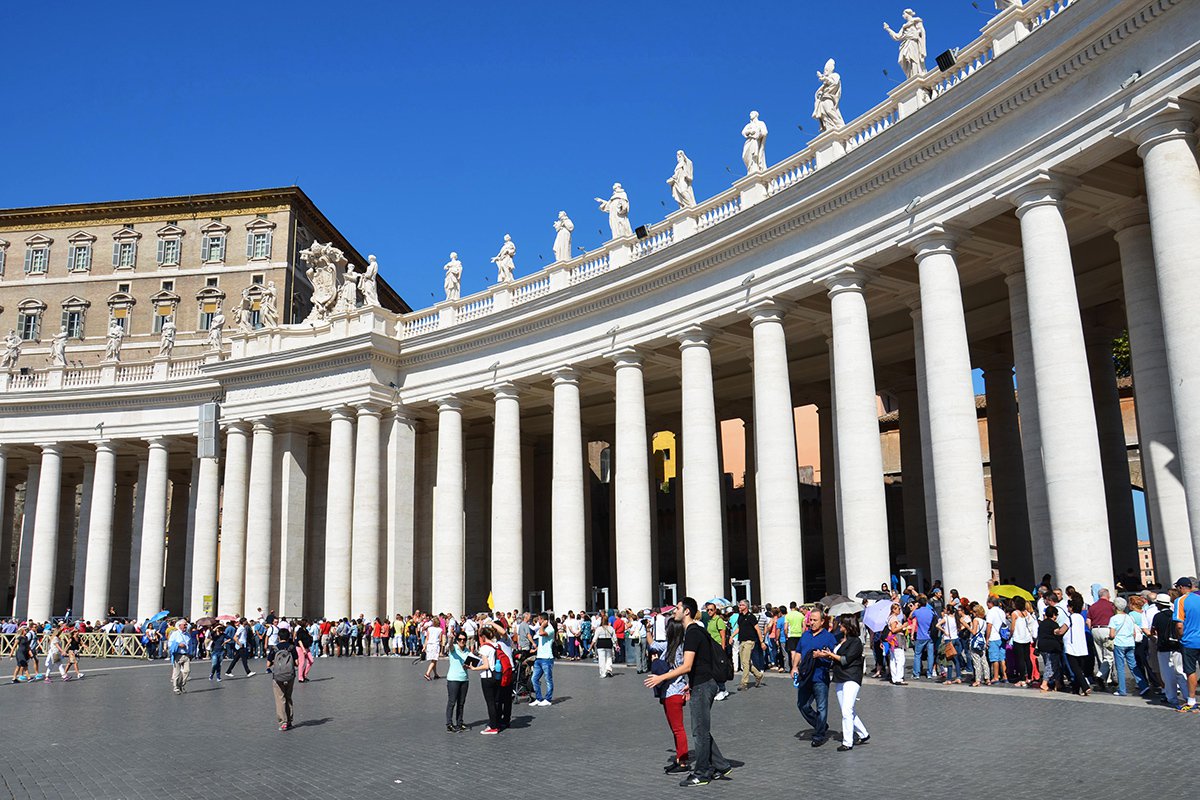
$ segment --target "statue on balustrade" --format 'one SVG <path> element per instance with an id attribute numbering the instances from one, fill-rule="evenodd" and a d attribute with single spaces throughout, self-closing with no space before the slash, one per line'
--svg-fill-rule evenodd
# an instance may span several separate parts
<path id="1" fill-rule="evenodd" d="M 4 340 L 4 351 L 0 359 L 0 369 L 7 370 L 11 370 L 15 368 L 21 354 L 22 340 L 16 335 L 15 330 L 10 329 Z"/>
<path id="2" fill-rule="evenodd" d="M 265 328 L 275 328 L 279 326 L 279 317 L 277 303 L 277 289 L 274 281 L 269 281 L 260 294 L 260 321 Z"/>
<path id="3" fill-rule="evenodd" d="M 633 232 L 628 218 L 630 207 L 628 196 L 619 183 L 614 183 L 611 197 L 607 202 L 599 197 L 594 198 L 599 204 L 599 211 L 608 213 L 612 239 L 621 239 L 632 236 Z"/>
<path id="4" fill-rule="evenodd" d="M 368 255 L 368 262 L 363 273 L 358 281 L 358 287 L 363 297 L 363 305 L 373 307 L 379 306 L 377 282 L 378 270 L 376 255 Z"/>
<path id="5" fill-rule="evenodd" d="M 818 121 L 822 132 L 839 130 L 845 125 L 840 110 L 840 100 L 842 92 L 842 86 L 840 76 L 835 70 L 835 60 L 831 58 L 827 61 L 823 72 L 818 72 L 817 76 L 821 84 L 815 94 L 815 105 L 812 117 Z"/>
<path id="6" fill-rule="evenodd" d="M 680 209 L 690 208 L 696 205 L 695 196 L 693 186 L 694 175 L 693 162 L 688 158 L 683 150 L 678 150 L 676 154 L 677 162 L 673 175 L 666 181 L 671 187 L 672 195 Z"/>
<path id="7" fill-rule="evenodd" d="M 226 323 L 226 318 L 219 309 L 214 315 L 210 323 L 209 332 L 207 343 L 210 350 L 220 352 L 223 344 L 223 330 Z"/>
<path id="8" fill-rule="evenodd" d="M 113 319 L 110 323 L 106 338 L 106 348 L 104 358 L 105 361 L 120 361 L 120 352 L 125 334 L 125 330 L 119 320 Z"/>
<path id="9" fill-rule="evenodd" d="M 885 31 L 896 41 L 900 43 L 898 62 L 907 78 L 919 77 L 925 74 L 926 52 L 926 32 L 921 18 L 909 7 L 903 10 L 904 23 L 899 31 L 893 31 L 887 22 L 883 24 Z"/>
<path id="10" fill-rule="evenodd" d="M 516 247 L 509 234 L 505 234 L 504 238 L 504 242 L 497 256 L 491 258 L 491 261 L 497 265 L 498 274 L 497 283 L 506 283 L 512 281 L 515 268 L 514 258 L 516 251 Z"/>
<path id="11" fill-rule="evenodd" d="M 450 259 L 444 266 L 445 275 L 444 282 L 444 287 L 447 301 L 456 301 L 460 300 L 461 283 L 463 268 L 456 252 L 450 252 Z"/>
<path id="12" fill-rule="evenodd" d="M 742 131 L 744 142 L 742 158 L 747 170 L 747 175 L 751 175 L 765 171 L 766 167 L 765 152 L 765 143 L 768 133 L 765 123 L 760 120 L 758 111 L 750 111 L 750 121 L 744 127 Z"/>
<path id="13" fill-rule="evenodd" d="M 572 257 L 572 234 L 574 226 L 565 211 L 560 211 L 554 225 L 556 233 L 553 249 L 556 262 L 569 261 Z"/>
<path id="14" fill-rule="evenodd" d="M 354 264 L 349 264 L 345 271 L 342 283 L 338 290 L 336 304 L 334 312 L 340 314 L 353 312 L 357 309 L 358 282 L 360 275 L 356 272 Z"/>
<path id="15" fill-rule="evenodd" d="M 176 338 L 177 329 L 174 322 L 167 320 L 163 325 L 160 332 L 160 338 L 158 355 L 169 357 L 172 353 Z"/>
<path id="16" fill-rule="evenodd" d="M 66 326 L 62 326 L 59 332 L 55 334 L 51 341 L 50 362 L 52 366 L 66 366 L 66 347 L 69 337 Z"/>
<path id="17" fill-rule="evenodd" d="M 247 287 L 242 290 L 240 301 L 233 311 L 234 320 L 238 327 L 239 331 L 248 333 L 253 331 L 253 299 L 250 294 L 251 287 Z"/>
<path id="18" fill-rule="evenodd" d="M 311 297 L 312 309 L 304 322 L 309 323 L 324 322 L 333 312 L 338 300 L 337 268 L 346 264 L 344 253 L 330 243 L 322 244 L 315 242 L 308 248 L 300 252 L 300 258 L 309 265 L 306 273 L 312 285 L 312 293 Z"/>

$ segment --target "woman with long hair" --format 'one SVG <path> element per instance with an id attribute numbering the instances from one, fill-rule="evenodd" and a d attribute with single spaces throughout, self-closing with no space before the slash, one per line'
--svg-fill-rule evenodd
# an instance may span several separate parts
<path id="1" fill-rule="evenodd" d="M 837 617 L 837 628 L 842 636 L 835 648 L 814 651 L 814 657 L 831 659 L 832 663 L 831 677 L 842 714 L 842 744 L 837 748 L 838 752 L 846 752 L 854 747 L 856 734 L 860 745 L 869 744 L 870 735 L 856 712 L 856 703 L 862 682 L 864 659 L 858 619 L 856 615 L 845 614 Z"/>
<path id="2" fill-rule="evenodd" d="M 1017 675 L 1016 686 L 1021 687 L 1031 686 L 1032 677 L 1032 652 L 1033 642 L 1037 634 L 1037 622 L 1035 616 L 1028 610 L 1026 599 L 1018 597 L 1013 599 L 1013 610 L 1010 616 L 1010 624 L 1012 647 L 1016 657 Z"/>
<path id="3" fill-rule="evenodd" d="M 890 649 L 889 656 L 890 680 L 893 685 L 907 685 L 904 676 L 907 638 L 905 618 L 901 606 L 898 602 L 892 602 L 891 607 L 891 613 L 888 619 L 888 632 L 886 636 L 886 641 Z"/>
<path id="4" fill-rule="evenodd" d="M 690 693 L 688 674 L 682 674 L 668 684 L 655 687 L 654 691 L 663 707 L 668 725 L 674 737 L 675 755 L 664 768 L 667 774 L 689 772 L 689 754 L 687 733 L 683 721 L 683 710 Z M 666 641 L 664 649 L 651 667 L 653 674 L 664 674 L 681 666 L 683 662 L 683 644 L 685 627 L 673 618 L 666 623 Z"/>
<path id="5" fill-rule="evenodd" d="M 1075 593 L 1070 595 L 1068 603 L 1069 613 L 1067 624 L 1068 629 L 1064 638 L 1064 644 L 1066 659 L 1071 674 L 1073 690 L 1077 693 L 1087 697 L 1090 693 L 1091 687 L 1088 677 L 1087 662 L 1089 654 L 1089 649 L 1086 632 L 1086 624 L 1082 615 L 1084 602 L 1081 595 Z"/>

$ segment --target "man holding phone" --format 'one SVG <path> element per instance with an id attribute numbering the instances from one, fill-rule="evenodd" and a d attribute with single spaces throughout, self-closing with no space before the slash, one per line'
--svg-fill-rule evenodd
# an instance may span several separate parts
<path id="1" fill-rule="evenodd" d="M 555 635 L 555 627 L 546 612 L 541 612 L 538 617 L 535 637 L 536 647 L 536 654 L 532 678 L 536 697 L 530 706 L 548 706 L 552 705 L 554 687 L 553 674 L 553 646 Z M 542 692 L 542 679 L 544 675 L 548 689 L 544 698 Z"/>

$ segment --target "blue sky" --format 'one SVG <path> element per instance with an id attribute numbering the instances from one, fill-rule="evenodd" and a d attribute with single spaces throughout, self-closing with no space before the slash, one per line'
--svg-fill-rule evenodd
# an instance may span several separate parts
<path id="1" fill-rule="evenodd" d="M 716 195 L 742 172 L 740 130 L 751 108 L 759 110 L 770 131 L 766 154 L 771 164 L 802 148 L 818 129 L 810 118 L 816 71 L 833 55 L 844 83 L 843 113 L 848 120 L 878 103 L 899 76 L 895 47 L 881 23 L 900 26 L 903 3 L 866 0 L 834 7 L 805 2 L 579 3 L 323 3 L 304 1 L 256 4 L 9 4 L 3 84 L 10 114 L 2 135 L 6 154 L 0 206 L 9 207 L 248 189 L 298 183 L 361 251 L 377 253 L 385 276 L 415 308 L 441 297 L 442 265 L 453 248 L 465 264 L 464 294 L 484 288 L 505 232 L 514 237 L 518 277 L 549 263 L 555 214 L 565 208 L 576 223 L 576 244 L 592 248 L 607 238 L 607 223 L 591 200 L 620 180 L 630 194 L 634 224 L 654 222 L 673 207 L 666 182 L 681 146 L 695 161 L 697 197 Z M 926 17 L 930 55 L 971 42 L 987 19 L 970 2 L 940 0 L 915 8 Z"/>

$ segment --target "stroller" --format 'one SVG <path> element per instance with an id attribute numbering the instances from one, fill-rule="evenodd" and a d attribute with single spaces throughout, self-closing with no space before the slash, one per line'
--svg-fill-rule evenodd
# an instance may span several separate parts
<path id="1" fill-rule="evenodd" d="M 527 699 L 535 695 L 532 680 L 532 675 L 536 654 L 531 652 L 524 656 L 516 666 L 517 678 L 514 690 L 514 697 L 518 700 Z"/>

